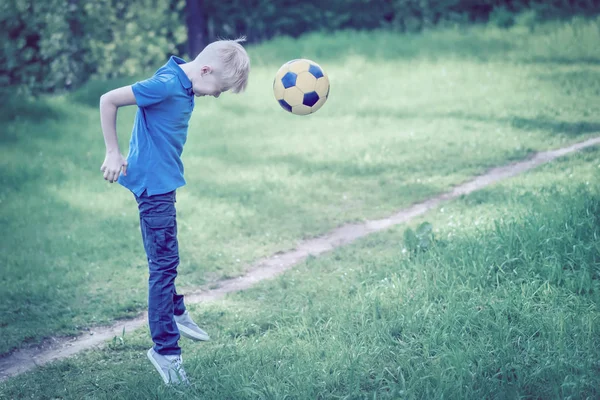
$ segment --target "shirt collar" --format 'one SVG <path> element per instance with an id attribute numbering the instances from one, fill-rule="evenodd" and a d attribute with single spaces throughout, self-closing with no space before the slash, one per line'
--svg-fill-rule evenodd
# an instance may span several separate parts
<path id="1" fill-rule="evenodd" d="M 167 64 L 172 69 L 176 72 L 181 83 L 185 89 L 189 89 L 192 87 L 192 83 L 185 73 L 179 65 L 180 64 L 185 64 L 186 61 L 176 56 L 171 56 Z"/>

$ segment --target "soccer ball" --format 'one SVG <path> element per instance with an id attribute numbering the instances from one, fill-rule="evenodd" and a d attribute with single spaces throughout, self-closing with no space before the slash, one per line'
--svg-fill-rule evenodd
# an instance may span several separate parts
<path id="1" fill-rule="evenodd" d="M 283 109 L 297 115 L 305 115 L 313 113 L 320 109 L 328 98 L 330 86 L 328 77 L 324 70 L 316 63 L 310 60 L 304 59 L 297 59 L 288 62 L 281 66 L 276 74 L 273 85 L 273 89 L 275 97 Z"/>

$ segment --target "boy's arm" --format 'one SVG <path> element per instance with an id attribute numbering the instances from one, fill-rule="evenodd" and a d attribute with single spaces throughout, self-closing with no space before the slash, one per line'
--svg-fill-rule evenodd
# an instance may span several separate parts
<path id="1" fill-rule="evenodd" d="M 101 126 L 106 147 L 106 156 L 104 162 L 101 167 L 101 170 L 104 174 L 104 179 L 112 183 L 117 180 L 122 169 L 124 175 L 126 176 L 127 162 L 120 152 L 117 136 L 116 127 L 117 109 L 122 106 L 133 105 L 137 103 L 131 86 L 126 86 L 108 92 L 100 97 L 100 108 Z"/>

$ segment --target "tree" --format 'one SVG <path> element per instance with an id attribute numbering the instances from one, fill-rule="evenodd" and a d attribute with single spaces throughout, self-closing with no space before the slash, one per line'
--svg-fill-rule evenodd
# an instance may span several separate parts
<path id="1" fill-rule="evenodd" d="M 203 0 L 186 0 L 186 21 L 188 32 L 188 56 L 192 59 L 196 57 L 208 43 L 207 42 L 207 33 L 206 16 L 205 16 Z"/>

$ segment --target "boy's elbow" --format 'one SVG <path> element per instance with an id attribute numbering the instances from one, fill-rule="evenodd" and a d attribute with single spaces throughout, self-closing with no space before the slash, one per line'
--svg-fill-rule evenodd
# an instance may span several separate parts
<path id="1" fill-rule="evenodd" d="M 99 106 L 102 107 L 106 105 L 109 102 L 108 97 L 109 99 L 108 93 L 104 93 L 106 94 L 101 95 L 99 101 Z"/>
<path id="2" fill-rule="evenodd" d="M 99 105 L 102 110 L 102 108 L 111 107 L 118 108 L 115 102 L 114 96 L 111 95 L 111 92 L 108 92 L 100 96 Z"/>
<path id="3" fill-rule="evenodd" d="M 130 87 L 125 87 L 113 90 L 112 90 L 102 95 L 99 102 L 101 107 L 105 107 L 107 106 L 117 108 L 124 106 L 132 105 L 136 104 L 136 100 L 132 90 Z"/>

